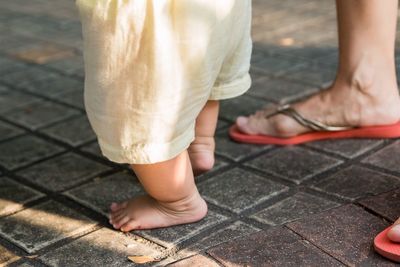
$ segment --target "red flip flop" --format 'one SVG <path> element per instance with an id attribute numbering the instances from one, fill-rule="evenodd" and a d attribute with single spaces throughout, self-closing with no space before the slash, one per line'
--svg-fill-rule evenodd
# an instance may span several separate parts
<path id="1" fill-rule="evenodd" d="M 387 237 L 387 233 L 391 228 L 393 226 L 390 226 L 376 236 L 374 240 L 374 247 L 376 252 L 377 252 L 384 257 L 396 262 L 400 262 L 400 243 L 393 242 Z"/>
<path id="2" fill-rule="evenodd" d="M 267 145 L 265 144 L 282 145 L 295 145 L 318 140 L 338 139 L 359 138 L 368 138 L 370 139 L 377 138 L 381 139 L 386 138 L 400 138 L 400 122 L 391 125 L 364 127 L 357 128 L 349 127 L 338 127 L 325 125 L 317 121 L 306 119 L 295 110 L 288 105 L 285 105 L 277 108 L 274 112 L 267 115 L 266 118 L 269 118 L 278 114 L 283 114 L 292 118 L 302 125 L 309 128 L 314 131 L 288 138 L 282 138 L 265 135 L 249 135 L 240 131 L 236 124 L 229 129 L 229 134 L 232 139 L 238 142 L 256 144 L 260 144 Z"/>

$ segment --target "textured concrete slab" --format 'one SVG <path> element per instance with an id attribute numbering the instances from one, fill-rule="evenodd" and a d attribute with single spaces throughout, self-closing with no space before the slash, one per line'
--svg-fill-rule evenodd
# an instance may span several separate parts
<path id="1" fill-rule="evenodd" d="M 57 202 L 45 202 L 45 203 L 35 206 L 10 216 L 1 218 L 0 221 L 0 236 L 12 242 L 29 253 L 35 252 L 58 241 L 92 228 L 96 223 L 85 216 Z"/>
<path id="2" fill-rule="evenodd" d="M 36 200 L 44 196 L 43 194 L 39 192 L 21 184 L 6 177 L 0 177 L 0 217 L 4 216 L 17 211 L 25 207 L 24 205 L 34 200 Z"/>
<path id="3" fill-rule="evenodd" d="M 166 266 L 171 267 L 185 267 L 189 266 L 194 267 L 203 267 L 205 266 L 210 267 L 219 267 L 220 265 L 216 262 L 213 260 L 202 255 L 197 255 L 168 265 Z"/>
<path id="4" fill-rule="evenodd" d="M 374 195 L 394 189 L 400 186 L 400 179 L 394 176 L 371 170 L 354 165 L 340 171 L 316 184 L 314 187 L 317 189 L 346 199 L 353 200 L 370 195 Z"/>
<path id="5" fill-rule="evenodd" d="M 96 136 L 92 129 L 92 128 L 86 116 L 80 116 L 57 124 L 43 129 L 40 131 L 52 137 L 73 146 L 78 146 L 80 145 L 96 139 Z"/>
<path id="6" fill-rule="evenodd" d="M 297 219 L 306 217 L 340 205 L 340 204 L 327 199 L 326 199 L 306 193 L 300 192 L 294 195 L 287 198 L 258 212 L 251 216 L 253 218 L 261 222 L 272 225 L 278 225 L 286 223 Z"/>
<path id="7" fill-rule="evenodd" d="M 198 185 L 200 193 L 207 201 L 230 210 L 237 213 L 241 212 L 263 202 L 288 190 L 288 187 L 269 180 L 263 177 L 241 169 L 236 168 L 218 175 Z"/>
<path id="8" fill-rule="evenodd" d="M 0 245 L 0 266 L 6 266 L 7 264 L 8 263 L 18 260 L 19 257 L 10 251 L 6 248 L 4 246 Z"/>
<path id="9" fill-rule="evenodd" d="M 286 147 L 263 155 L 245 164 L 247 165 L 291 181 L 297 184 L 299 184 L 320 173 L 330 169 L 342 163 L 342 161 L 322 154 L 299 147 Z"/>
<path id="10" fill-rule="evenodd" d="M 400 217 L 400 188 L 392 191 L 375 196 L 373 196 L 361 199 L 358 202 L 362 205 L 382 216 L 389 219 L 394 222 Z"/>
<path id="11" fill-rule="evenodd" d="M 42 162 L 18 172 L 18 174 L 27 180 L 52 191 L 62 191 L 85 181 L 111 169 L 110 167 L 104 165 L 91 160 L 73 153 L 67 153 L 62 155 Z"/>
<path id="12" fill-rule="evenodd" d="M 17 107 L 22 106 L 29 103 L 34 102 L 39 100 L 40 99 L 31 95 L 20 92 L 19 92 L 15 90 L 0 86 L 0 114 L 6 113 L 8 111 Z"/>
<path id="13" fill-rule="evenodd" d="M 8 142 L 0 144 L 0 151 L 3 151 L 0 154 L 0 165 L 8 169 L 13 169 L 27 165 L 43 158 L 51 156 L 64 150 L 61 146 L 54 145 L 36 137 L 29 135 L 25 135 L 20 137 L 15 138 Z"/>
<path id="14" fill-rule="evenodd" d="M 1 122 L 0 123 L 0 141 L 20 135 L 24 134 L 25 132 L 25 131 L 19 128 L 12 126 L 12 125 Z"/>
<path id="15" fill-rule="evenodd" d="M 268 104 L 268 102 L 264 100 L 253 98 L 246 95 L 245 95 L 227 100 L 221 101 L 220 108 L 220 117 L 231 121 L 235 121 L 238 116 L 243 115 L 243 116 L 252 114 L 256 110 L 262 108 Z"/>
<path id="16" fill-rule="evenodd" d="M 278 227 L 264 232 L 260 232 L 225 243 L 208 251 L 208 254 L 215 258 L 225 266 L 231 267 L 236 266 L 312 266 L 317 263 L 320 266 L 343 266 L 342 264 L 321 251 L 307 242 L 300 239 L 297 235 L 285 228 Z"/>
<path id="17" fill-rule="evenodd" d="M 39 258 L 50 266 L 58 267 L 67 266 L 85 266 L 89 267 L 96 266 L 113 266 L 117 267 L 134 266 L 140 266 L 140 264 L 135 264 L 128 260 L 128 256 L 148 256 L 156 258 L 156 259 L 162 256 L 163 248 L 135 236 L 131 237 L 118 232 L 103 228 L 76 240 L 62 247 L 47 253 Z"/>
<path id="18" fill-rule="evenodd" d="M 363 160 L 364 163 L 373 164 L 371 165 L 377 166 L 381 168 L 400 173 L 400 153 L 398 153 L 400 150 L 400 141 L 398 141 L 382 149 Z"/>
<path id="19" fill-rule="evenodd" d="M 372 245 L 373 239 L 377 234 L 389 225 L 379 218 L 372 215 L 361 208 L 353 205 L 346 205 L 341 207 L 306 218 L 288 225 L 293 230 L 320 248 L 337 258 L 343 263 L 354 266 L 358 265 L 362 262 L 367 263 L 368 259 L 377 257 L 373 251 Z"/>

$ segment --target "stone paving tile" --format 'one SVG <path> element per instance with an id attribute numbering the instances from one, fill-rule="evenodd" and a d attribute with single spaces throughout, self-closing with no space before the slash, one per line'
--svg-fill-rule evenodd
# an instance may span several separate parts
<path id="1" fill-rule="evenodd" d="M 43 129 L 40 131 L 54 138 L 67 143 L 73 146 L 77 146 L 87 142 L 95 140 L 96 136 L 92 129 L 92 128 L 86 116 L 79 116 L 81 117 L 74 118 Z"/>
<path id="2" fill-rule="evenodd" d="M 98 212 L 107 217 L 109 212 L 109 207 L 112 202 L 119 202 L 141 195 L 145 194 L 145 192 L 137 179 L 133 174 L 125 172 L 121 172 L 101 178 L 97 178 L 93 181 L 89 183 L 63 193 L 78 202 Z"/>
<path id="3" fill-rule="evenodd" d="M 23 130 L 10 125 L 2 122 L 0 120 L 0 141 L 17 136 L 22 134 L 26 132 Z"/>
<path id="4" fill-rule="evenodd" d="M 46 157 L 59 153 L 64 150 L 64 148 L 44 141 L 36 137 L 29 135 L 25 135 L 11 140 L 5 143 L 0 143 L 0 151 L 3 151 L 0 154 L 0 165 L 8 169 L 12 170 L 16 168 L 24 166 Z"/>
<path id="5" fill-rule="evenodd" d="M 217 131 L 228 127 L 232 124 L 222 120 L 218 120 L 217 125 Z"/>
<path id="6" fill-rule="evenodd" d="M 333 175 L 319 182 L 313 186 L 315 189 L 323 191 L 346 199 L 353 200 L 370 195 L 374 195 L 394 189 L 400 186 L 400 179 L 393 176 L 389 175 L 362 167 L 353 165 L 345 169 L 341 170 Z"/>
<path id="7" fill-rule="evenodd" d="M 254 113 L 254 111 L 259 109 L 269 104 L 265 100 L 261 100 L 257 99 L 245 95 L 239 97 L 227 100 L 221 101 L 220 108 L 220 117 L 227 119 L 231 121 L 235 121 L 238 116 L 243 115 L 248 115 Z"/>
<path id="8" fill-rule="evenodd" d="M 208 251 L 209 254 L 220 262 L 225 266 L 229 267 L 238 266 L 327 266 L 344 266 L 337 261 L 301 239 L 295 234 L 283 227 L 277 227 L 269 230 L 260 232 L 247 236 L 239 238 L 216 247 Z"/>
<path id="9" fill-rule="evenodd" d="M 292 80 L 298 80 L 312 85 L 321 86 L 326 86 L 332 82 L 335 78 L 336 72 L 336 68 L 332 67 L 324 66 L 310 63 L 306 65 L 302 65 L 295 68 L 286 73 L 284 76 Z"/>
<path id="10" fill-rule="evenodd" d="M 288 180 L 298 184 L 316 175 L 340 164 L 342 161 L 299 147 L 285 147 L 263 155 L 245 164 L 245 165 L 250 166 Z"/>
<path id="11" fill-rule="evenodd" d="M 54 97 L 59 94 L 65 92 L 77 90 L 82 90 L 83 86 L 83 82 L 78 80 L 62 76 L 53 72 L 44 70 L 37 68 L 30 67 L 22 71 L 18 72 L 11 73 L 7 75 L 1 77 L 0 80 L 10 86 L 36 93 L 43 96 Z"/>
<path id="12" fill-rule="evenodd" d="M 60 203 L 49 201 L 22 211 L 18 213 L 0 219 L 0 236 L 12 242 L 25 250 L 29 253 L 35 252 L 45 247 L 70 236 L 83 232 L 94 226 L 95 223 L 83 215 L 62 205 Z"/>
<path id="13" fill-rule="evenodd" d="M 80 150 L 87 152 L 98 157 L 105 158 L 102 154 L 101 150 L 97 141 L 90 143 L 81 147 Z"/>
<path id="14" fill-rule="evenodd" d="M 313 142 L 305 145 L 309 147 L 312 147 L 344 157 L 349 158 L 354 158 L 359 156 L 382 144 L 384 140 L 368 139 L 344 139 L 342 140 L 329 140 Z"/>
<path id="15" fill-rule="evenodd" d="M 7 58 L 0 57 L 0 77 L 9 73 L 20 71 L 26 68 L 26 65 L 20 62 Z M 0 43 L 0 48 L 1 46 L 1 41 Z"/>
<path id="16" fill-rule="evenodd" d="M 10 110 L 3 115 L 8 118 L 7 119 L 11 120 L 32 130 L 36 130 L 37 129 L 67 118 L 80 114 L 80 112 L 76 110 L 62 106 L 58 104 L 48 101 L 38 101 L 36 102 L 30 103 L 14 109 Z"/>
<path id="17" fill-rule="evenodd" d="M 19 106 L 26 105 L 26 104 L 40 100 L 39 98 L 10 89 L 8 89 L 2 86 L 0 86 L 0 114 L 2 114 L 10 110 Z"/>
<path id="18" fill-rule="evenodd" d="M 270 55 L 266 54 L 259 60 L 253 63 L 252 66 L 268 74 L 273 75 L 279 75 L 283 74 L 296 67 L 304 64 L 304 62 L 292 57 L 288 57 L 284 55 Z"/>
<path id="19" fill-rule="evenodd" d="M 83 78 L 84 76 L 84 66 L 83 57 L 81 56 L 77 56 L 66 59 L 60 60 L 50 62 L 45 65 L 49 67 L 55 69 L 64 73 L 68 75 L 75 75 Z"/>
<path id="20" fill-rule="evenodd" d="M 310 95 L 318 91 L 317 87 L 304 84 L 297 82 L 287 81 L 280 78 L 262 77 L 254 80 L 251 88 L 248 93 L 250 95 L 267 99 L 275 102 L 282 103 L 286 103 L 304 96 Z"/>
<path id="21" fill-rule="evenodd" d="M 400 153 L 398 153 L 400 150 L 400 141 L 398 141 L 386 147 L 375 153 L 363 160 L 364 163 L 373 164 L 371 165 L 377 166 L 381 168 L 400 173 Z"/>
<path id="22" fill-rule="evenodd" d="M 290 224 L 287 226 L 320 248 L 337 258 L 342 262 L 351 266 L 359 265 L 363 261 L 365 265 L 369 261 L 374 261 L 376 255 L 373 251 L 372 244 L 374 237 L 382 230 L 387 227 L 387 223 L 362 209 L 353 205 L 347 205 L 321 213 Z"/>
<path id="23" fill-rule="evenodd" d="M 228 219 L 227 217 L 209 209 L 206 217 L 200 221 L 195 223 L 175 226 L 167 228 L 149 230 L 135 231 L 137 234 L 142 236 L 167 248 L 171 248 L 175 246 L 179 246 L 179 244 L 199 234 L 204 231 L 212 229 L 216 225 Z"/>
<path id="24" fill-rule="evenodd" d="M 377 213 L 393 221 L 397 220 L 400 216 L 400 188 L 395 190 L 378 195 L 365 198 L 358 201 L 360 204 Z"/>
<path id="25" fill-rule="evenodd" d="M 6 248 L 1 245 L 0 246 L 0 266 L 8 266 L 5 264 L 12 262 L 10 261 L 14 261 L 18 259 L 18 256 L 13 253 Z"/>
<path id="26" fill-rule="evenodd" d="M 84 109 L 84 96 L 83 91 L 79 91 L 81 90 L 77 91 L 73 91 L 67 92 L 57 95 L 57 100 L 59 100 L 59 101 L 73 106 L 82 109 Z"/>
<path id="27" fill-rule="evenodd" d="M 173 263 L 169 265 L 166 266 L 171 267 L 189 267 L 187 266 L 196 267 L 206 267 L 204 266 L 211 267 L 219 267 L 220 265 L 213 260 L 202 255 L 195 255 L 195 256 Z"/>
<path id="28" fill-rule="evenodd" d="M 17 173 L 25 179 L 42 187 L 54 191 L 62 191 L 85 181 L 110 169 L 110 167 L 104 165 L 83 157 L 79 155 L 71 153 L 67 153 L 62 155 L 42 162 L 28 168 L 22 170 Z"/>
<path id="29" fill-rule="evenodd" d="M 6 177 L 0 177 L 0 217 L 4 216 L 17 211 L 23 208 L 25 204 L 26 204 L 32 201 L 40 198 L 44 196 L 43 194 L 37 191 L 23 185 Z"/>
<path id="30" fill-rule="evenodd" d="M 309 194 L 310 193 L 299 192 L 294 195 L 283 200 L 258 212 L 250 217 L 253 218 L 263 223 L 274 225 L 278 225 L 286 223 L 297 219 L 304 218 L 309 216 L 340 205 L 341 204 L 320 197 Z"/>
<path id="31" fill-rule="evenodd" d="M 252 145 L 250 144 L 238 143 L 231 140 L 228 135 L 227 130 L 224 130 L 216 135 L 215 139 L 216 141 L 216 154 L 223 156 L 235 161 L 239 161 L 256 153 L 259 153 L 272 147 L 270 146 Z"/>
<path id="32" fill-rule="evenodd" d="M 61 59 L 70 57 L 74 55 L 74 51 L 70 48 L 62 47 L 54 44 L 48 43 L 43 43 L 41 44 L 36 44 L 30 47 L 25 47 L 22 49 L 18 49 L 14 51 L 10 51 L 9 54 L 10 55 L 18 59 L 18 60 L 30 62 L 38 64 L 42 64 Z"/>
<path id="33" fill-rule="evenodd" d="M 210 248 L 218 245 L 222 243 L 230 241 L 238 238 L 242 236 L 246 236 L 254 233 L 260 231 L 260 229 L 256 228 L 245 223 L 240 221 L 237 221 L 220 230 L 213 232 L 209 235 L 194 243 L 188 247 L 183 250 L 179 251 L 179 254 L 188 256 L 193 255 Z"/>
<path id="34" fill-rule="evenodd" d="M 269 180 L 263 177 L 241 169 L 236 168 L 231 170 L 227 171 L 201 183 L 198 186 L 200 192 L 207 201 L 230 210 L 234 212 L 239 213 L 275 196 L 279 195 L 279 194 L 288 190 L 288 187 Z"/>
<path id="35" fill-rule="evenodd" d="M 129 261 L 127 257 L 129 256 L 142 255 L 151 256 L 155 258 L 160 257 L 163 249 L 153 244 L 150 246 L 147 242 L 140 238 L 130 237 L 118 232 L 103 228 L 102 228 L 70 243 L 45 254 L 39 257 L 43 262 L 51 266 L 82 266 L 80 267 L 104 266 L 122 267 L 129 266 L 140 266 Z"/>

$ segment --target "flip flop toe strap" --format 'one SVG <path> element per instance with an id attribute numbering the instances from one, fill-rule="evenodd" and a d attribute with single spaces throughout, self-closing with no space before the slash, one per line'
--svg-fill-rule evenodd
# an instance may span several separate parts
<path id="1" fill-rule="evenodd" d="M 282 114 L 292 118 L 293 119 L 303 126 L 311 129 L 315 131 L 339 131 L 348 130 L 353 128 L 355 127 L 341 126 L 330 126 L 315 120 L 305 118 L 299 113 L 289 105 L 288 104 L 286 105 L 278 106 L 276 110 L 271 113 L 266 115 L 267 119 L 279 114 Z"/>

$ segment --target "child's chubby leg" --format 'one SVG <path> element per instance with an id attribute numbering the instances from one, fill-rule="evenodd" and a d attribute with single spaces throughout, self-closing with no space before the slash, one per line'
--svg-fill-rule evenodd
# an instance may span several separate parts
<path id="1" fill-rule="evenodd" d="M 209 100 L 202 110 L 198 116 L 196 120 L 195 136 L 195 140 L 191 144 L 188 150 L 191 163 L 193 169 L 194 175 L 199 175 L 209 170 L 214 166 L 215 158 L 214 159 L 215 143 L 214 136 L 216 128 L 218 116 L 219 108 L 219 101 Z"/>
<path id="2" fill-rule="evenodd" d="M 201 220 L 207 214 L 207 207 L 206 203 L 201 197 L 196 187 L 190 162 L 188 152 L 184 151 L 176 157 L 170 160 L 159 163 L 151 164 L 136 164 L 131 166 L 145 189 L 149 195 L 137 197 L 119 204 L 113 203 L 111 207 L 110 223 L 117 229 L 126 232 L 133 230 L 144 229 L 151 229 L 195 222 Z"/>

